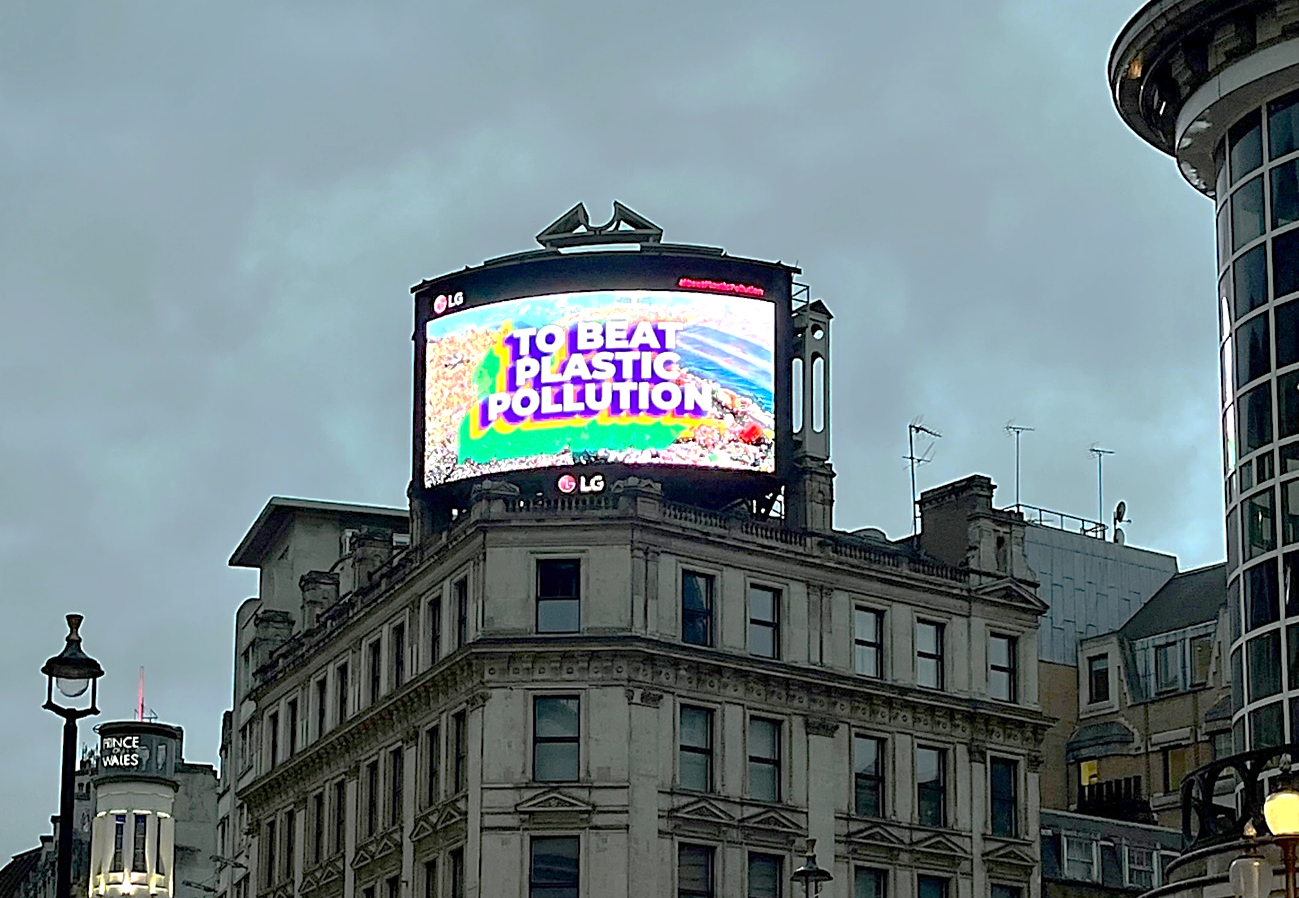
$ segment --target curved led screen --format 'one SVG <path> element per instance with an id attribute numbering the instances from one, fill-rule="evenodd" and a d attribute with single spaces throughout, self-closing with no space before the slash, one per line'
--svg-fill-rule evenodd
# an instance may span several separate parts
<path id="1" fill-rule="evenodd" d="M 593 464 L 656 465 L 772 474 L 776 472 L 776 379 L 777 333 L 775 303 L 742 290 L 724 293 L 674 289 L 602 289 L 538 294 L 474 305 L 453 294 L 434 302 L 424 332 L 424 486 L 429 488 L 503 472 Z"/>

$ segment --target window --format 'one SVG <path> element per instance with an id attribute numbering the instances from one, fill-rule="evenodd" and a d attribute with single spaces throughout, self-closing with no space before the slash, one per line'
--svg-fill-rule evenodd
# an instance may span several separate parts
<path id="1" fill-rule="evenodd" d="M 1250 712 L 1249 717 L 1251 748 L 1259 749 L 1282 745 L 1284 741 L 1283 724 L 1283 711 L 1281 702 L 1275 702 Z"/>
<path id="2" fill-rule="evenodd" d="M 561 837 L 532 837 L 531 842 L 531 851 L 528 898 L 578 898 L 579 838 L 571 836 Z"/>
<path id="3" fill-rule="evenodd" d="M 311 824 L 312 828 L 311 853 L 312 862 L 318 864 L 324 859 L 325 845 L 325 796 L 323 791 L 313 793 L 311 807 Z"/>
<path id="4" fill-rule="evenodd" d="M 297 699 L 290 699 L 287 704 L 287 758 L 295 755 L 298 747 L 297 743 L 299 724 L 299 707 Z"/>
<path id="5" fill-rule="evenodd" d="M 123 872 L 123 851 L 125 820 L 125 815 L 115 815 L 114 822 L 114 845 L 113 854 L 110 865 L 110 872 Z"/>
<path id="6" fill-rule="evenodd" d="M 1234 753 L 1232 745 L 1232 736 L 1230 731 L 1223 731 L 1212 735 L 1213 760 L 1218 760 L 1227 757 Z"/>
<path id="7" fill-rule="evenodd" d="M 944 628 L 942 624 L 921 621 L 916 624 L 916 681 L 919 686 L 938 689 L 943 689 L 943 644 Z"/>
<path id="8" fill-rule="evenodd" d="M 1293 301 L 1277 306 L 1274 311 L 1275 323 L 1275 349 L 1276 367 L 1281 368 L 1299 361 L 1299 301 Z M 1296 468 L 1287 468 L 1283 464 L 1283 473 L 1288 473 Z"/>
<path id="9" fill-rule="evenodd" d="M 1067 879 L 1087 881 L 1097 881 L 1096 843 L 1093 839 L 1064 835 L 1062 839 L 1064 846 L 1064 872 Z"/>
<path id="10" fill-rule="evenodd" d="M 136 872 L 146 872 L 147 867 L 146 860 L 147 834 L 147 815 L 136 812 L 133 816 L 134 829 L 132 847 L 132 862 L 131 871 Z"/>
<path id="11" fill-rule="evenodd" d="M 163 853 L 162 848 L 162 840 L 163 818 L 160 816 L 154 830 L 154 845 L 155 873 L 159 875 L 164 875 L 167 873 L 168 862 Z"/>
<path id="12" fill-rule="evenodd" d="M 1236 331 L 1236 365 L 1237 387 L 1243 387 L 1248 383 L 1268 373 L 1271 367 L 1271 344 L 1268 325 L 1269 321 L 1267 314 L 1260 314 L 1244 323 Z"/>
<path id="13" fill-rule="evenodd" d="M 711 847 L 681 844 L 678 848 L 678 898 L 714 898 L 713 873 L 713 855 L 714 851 Z"/>
<path id="14" fill-rule="evenodd" d="M 295 845 L 296 833 L 296 822 L 294 809 L 290 809 L 285 812 L 283 831 L 284 842 L 283 863 L 284 867 L 283 874 L 283 879 L 292 879 L 296 860 L 296 849 Z"/>
<path id="15" fill-rule="evenodd" d="M 857 606 L 854 610 L 854 669 L 857 674 L 869 677 L 878 678 L 882 676 L 883 641 L 883 611 Z"/>
<path id="16" fill-rule="evenodd" d="M 758 718 L 751 718 L 749 722 L 748 768 L 749 786 L 749 797 L 757 800 L 775 802 L 780 800 L 780 722 Z"/>
<path id="17" fill-rule="evenodd" d="M 1265 225 L 1263 202 L 1263 180 L 1261 176 L 1253 179 L 1234 192 L 1231 198 L 1232 236 L 1232 251 L 1237 250 L 1264 233 Z"/>
<path id="18" fill-rule="evenodd" d="M 946 826 L 946 750 L 937 748 L 918 747 L 915 754 L 917 793 L 917 818 L 920 825 L 939 827 Z"/>
<path id="19" fill-rule="evenodd" d="M 1246 630 L 1252 630 L 1278 620 L 1280 615 L 1278 581 L 1275 562 L 1264 562 L 1246 570 L 1244 576 L 1246 622 Z"/>
<path id="20" fill-rule="evenodd" d="M 385 898 L 399 898 L 400 892 L 400 879 L 396 876 L 388 878 L 385 882 Z"/>
<path id="21" fill-rule="evenodd" d="M 466 712 L 461 711 L 452 716 L 453 734 L 453 773 L 454 789 L 456 794 L 464 791 L 467 786 L 467 727 Z"/>
<path id="22" fill-rule="evenodd" d="M 338 780 L 333 785 L 333 832 L 332 851 L 337 854 L 342 854 L 345 850 L 347 810 L 346 795 L 346 780 Z"/>
<path id="23" fill-rule="evenodd" d="M 989 693 L 992 698 L 1013 703 L 1017 698 L 1017 638 L 1009 636 L 993 635 L 989 637 Z"/>
<path id="24" fill-rule="evenodd" d="M 1272 168 L 1271 175 L 1272 199 L 1272 228 L 1278 228 L 1290 224 L 1299 219 L 1299 160 L 1292 160 Z"/>
<path id="25" fill-rule="evenodd" d="M 685 643 L 710 647 L 713 643 L 713 619 L 714 577 L 710 575 L 686 571 L 682 575 L 682 638 Z"/>
<path id="26" fill-rule="evenodd" d="M 1270 383 L 1263 383 L 1243 395 L 1240 399 L 1238 409 L 1239 421 L 1240 455 L 1244 456 L 1270 443 L 1272 439 L 1272 391 Z"/>
<path id="27" fill-rule="evenodd" d="M 403 787 L 404 771 L 404 752 L 402 747 L 398 746 L 390 751 L 389 756 L 388 772 L 389 800 L 387 804 L 388 814 L 388 825 L 394 826 L 400 823 L 402 819 Z"/>
<path id="28" fill-rule="evenodd" d="M 451 851 L 449 855 L 451 871 L 451 898 L 465 898 L 465 876 L 464 853 L 463 848 L 456 848 Z"/>
<path id="29" fill-rule="evenodd" d="M 1276 548 L 1276 539 L 1273 492 L 1270 488 L 1249 496 L 1243 504 L 1244 522 L 1246 526 L 1246 561 Z"/>
<path id="30" fill-rule="evenodd" d="M 1010 760 L 994 758 L 990 764 L 990 793 L 991 831 L 994 836 L 1007 837 L 1014 837 L 1018 835 L 1018 778 L 1017 764 Z"/>
<path id="31" fill-rule="evenodd" d="M 400 687 L 405 681 L 405 659 L 406 646 L 405 642 L 406 629 L 404 623 L 399 623 L 392 626 L 390 647 L 391 651 L 391 686 L 394 690 Z"/>
<path id="32" fill-rule="evenodd" d="M 375 760 L 367 764 L 365 771 L 365 794 L 366 804 L 365 831 L 367 836 L 375 834 L 378 830 L 379 774 L 379 762 Z"/>
<path id="33" fill-rule="evenodd" d="M 278 763 L 279 757 L 279 716 L 278 712 L 270 712 L 267 717 L 266 727 L 269 746 L 269 763 L 272 768 Z"/>
<path id="34" fill-rule="evenodd" d="M 381 641 L 376 639 L 367 646 L 367 659 L 368 683 L 367 702 L 372 704 L 380 698 L 382 670 L 381 661 Z"/>
<path id="35" fill-rule="evenodd" d="M 429 634 L 429 666 L 433 665 L 441 658 L 442 642 L 442 604 L 440 594 L 429 599 L 427 606 Z"/>
<path id="36" fill-rule="evenodd" d="M 1232 184 L 1247 174 L 1262 165 L 1261 114 L 1257 112 L 1252 112 L 1244 117 L 1230 128 L 1228 133 L 1229 153 Z"/>
<path id="37" fill-rule="evenodd" d="M 567 633 L 578 632 L 580 628 L 580 561 L 575 559 L 539 559 L 536 564 L 537 582 L 536 629 L 538 633 Z"/>
<path id="38" fill-rule="evenodd" d="M 571 782 L 579 779 L 579 699 L 575 697 L 546 696 L 534 698 L 533 780 L 540 782 Z"/>
<path id="39" fill-rule="evenodd" d="M 990 889 L 990 898 L 1021 898 L 1022 894 L 1021 887 L 998 884 L 993 883 Z"/>
<path id="40" fill-rule="evenodd" d="M 781 898 L 783 881 L 782 870 L 782 858 L 777 855 L 750 853 L 748 857 L 748 898 Z"/>
<path id="41" fill-rule="evenodd" d="M 1268 104 L 1268 123 L 1270 158 L 1274 159 L 1299 149 L 1299 92 L 1292 92 Z"/>
<path id="42" fill-rule="evenodd" d="M 883 773 L 884 739 L 870 736 L 855 735 L 853 747 L 854 789 L 854 813 L 859 816 L 880 817 L 884 816 L 883 799 Z"/>
<path id="43" fill-rule="evenodd" d="M 468 577 L 463 577 L 455 582 L 453 589 L 456 613 L 456 647 L 460 648 L 467 644 L 468 616 Z"/>
<path id="44" fill-rule="evenodd" d="M 857 867 L 854 871 L 854 885 L 853 898 L 888 898 L 887 883 L 887 871 L 882 869 L 863 867 Z"/>
<path id="45" fill-rule="evenodd" d="M 427 730 L 425 740 L 426 747 L 425 792 L 426 806 L 431 806 L 437 803 L 440 798 L 440 726 L 434 725 Z"/>
<path id="46" fill-rule="evenodd" d="M 376 898 L 376 890 L 375 886 L 366 886 L 361 891 L 362 898 Z"/>
<path id="47" fill-rule="evenodd" d="M 1090 704 L 1095 704 L 1110 701 L 1108 655 L 1099 655 L 1088 658 L 1088 700 Z"/>
<path id="48" fill-rule="evenodd" d="M 348 716 L 349 678 L 348 663 L 342 663 L 336 668 L 335 683 L 336 721 L 339 725 L 344 722 Z"/>
<path id="49" fill-rule="evenodd" d="M 328 684 L 327 677 L 323 676 L 314 682 L 315 736 L 317 740 L 325 733 L 327 726 L 328 696 L 327 688 Z"/>
<path id="50" fill-rule="evenodd" d="M 437 898 L 437 864 L 435 859 L 431 859 L 424 862 L 423 867 L 424 898 Z"/>
<path id="51" fill-rule="evenodd" d="M 1246 644 L 1246 662 L 1248 669 L 1249 698 L 1251 702 L 1277 694 L 1281 689 L 1281 670 L 1280 631 L 1272 630 L 1250 640 Z"/>
<path id="52" fill-rule="evenodd" d="M 277 833 L 276 820 L 272 817 L 264 824 L 264 836 L 265 844 L 264 848 L 266 865 L 263 876 L 265 885 L 269 886 L 276 882 L 277 868 Z"/>
<path id="53" fill-rule="evenodd" d="M 1153 849 L 1139 848 L 1129 845 L 1124 848 L 1124 880 L 1126 886 L 1147 890 L 1155 887 L 1155 855 Z"/>
<path id="54" fill-rule="evenodd" d="M 1213 645 L 1213 635 L 1205 634 L 1191 638 L 1189 645 L 1191 660 L 1191 677 L 1190 686 L 1204 686 L 1208 681 L 1212 659 Z"/>
<path id="55" fill-rule="evenodd" d="M 1181 676 L 1181 645 L 1178 641 L 1155 646 L 1156 688 L 1159 693 L 1179 689 Z"/>
<path id="56" fill-rule="evenodd" d="M 684 706 L 680 709 L 679 780 L 680 788 L 704 792 L 712 792 L 712 742 L 713 712 L 708 709 Z"/>
<path id="57" fill-rule="evenodd" d="M 949 890 L 949 880 L 945 878 L 931 875 L 919 874 L 917 878 L 917 898 L 948 898 Z"/>
<path id="58" fill-rule="evenodd" d="M 752 654 L 773 659 L 780 657 L 779 604 L 781 594 L 779 590 L 758 586 L 749 586 L 749 649 Z"/>
<path id="59" fill-rule="evenodd" d="M 1273 261 L 1272 284 L 1274 297 L 1279 298 L 1299 289 L 1299 230 L 1292 229 L 1272 239 L 1272 255 Z"/>

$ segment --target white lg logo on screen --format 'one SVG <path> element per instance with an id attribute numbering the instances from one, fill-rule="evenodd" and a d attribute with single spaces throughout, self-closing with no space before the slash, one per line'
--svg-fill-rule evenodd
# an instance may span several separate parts
<path id="1" fill-rule="evenodd" d="M 567 473 L 560 476 L 557 482 L 558 489 L 565 494 L 570 494 L 576 491 L 582 493 L 597 493 L 603 491 L 605 485 L 603 475 L 597 474 L 589 476 L 584 475 L 577 477 Z"/>
<path id="2" fill-rule="evenodd" d="M 433 310 L 435 315 L 440 315 L 449 309 L 453 309 L 462 305 L 464 301 L 464 294 L 461 290 L 453 294 L 440 294 L 436 296 L 433 302 Z"/>

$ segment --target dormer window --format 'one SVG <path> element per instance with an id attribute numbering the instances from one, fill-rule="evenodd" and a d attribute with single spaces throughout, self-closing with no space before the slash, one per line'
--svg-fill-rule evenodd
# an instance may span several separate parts
<path id="1" fill-rule="evenodd" d="M 1088 657 L 1088 704 L 1094 704 L 1104 703 L 1110 700 L 1108 655 L 1102 655 Z"/>

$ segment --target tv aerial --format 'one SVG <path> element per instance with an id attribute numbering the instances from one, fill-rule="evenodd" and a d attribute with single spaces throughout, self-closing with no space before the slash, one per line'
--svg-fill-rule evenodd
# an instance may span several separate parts
<path id="1" fill-rule="evenodd" d="M 1036 428 L 1025 426 L 1016 426 L 1012 417 L 1003 427 L 1008 436 L 1013 434 L 1015 441 L 1015 494 L 1016 506 L 1020 505 L 1020 436 L 1026 432 L 1033 432 Z"/>
<path id="2" fill-rule="evenodd" d="M 908 424 L 908 439 L 909 453 L 907 457 L 910 464 L 910 470 L 913 518 L 913 538 L 918 534 L 919 518 L 918 497 L 916 487 L 916 469 L 918 465 L 932 461 L 935 444 L 931 442 L 921 457 L 915 455 L 914 440 L 916 434 L 921 433 L 936 439 L 943 438 L 941 433 L 922 424 L 923 416 L 917 416 Z"/>
<path id="3" fill-rule="evenodd" d="M 1097 462 L 1098 482 L 1098 524 L 1103 528 L 1103 477 L 1103 456 L 1115 454 L 1115 451 L 1102 448 L 1101 449 L 1097 441 L 1090 446 L 1088 451 L 1095 456 Z"/>

